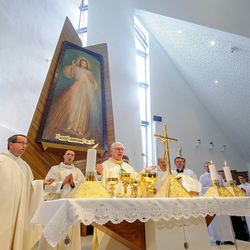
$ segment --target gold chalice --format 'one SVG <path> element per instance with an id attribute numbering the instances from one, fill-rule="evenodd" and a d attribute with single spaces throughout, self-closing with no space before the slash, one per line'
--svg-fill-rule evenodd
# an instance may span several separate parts
<path id="1" fill-rule="evenodd" d="M 124 189 L 124 196 L 123 194 L 122 198 L 129 198 L 129 195 L 127 193 L 127 188 L 129 184 L 131 174 L 129 173 L 120 173 L 120 180 L 122 181 Z"/>
<path id="2" fill-rule="evenodd" d="M 147 197 L 152 198 L 154 196 L 153 193 L 153 187 L 154 189 L 153 184 L 157 181 L 158 175 L 158 173 L 149 173 L 151 172 L 142 174 L 142 180 L 145 184 L 147 192 Z"/>
<path id="3" fill-rule="evenodd" d="M 116 177 L 109 177 L 111 178 L 107 178 L 107 181 L 108 185 L 112 186 L 110 187 L 111 193 L 110 192 L 111 198 L 115 197 L 114 192 L 115 189 L 114 186 L 115 185 L 118 183 L 118 178 Z"/>
<path id="4" fill-rule="evenodd" d="M 134 194 L 134 190 L 133 183 L 135 180 L 135 178 L 130 178 L 130 182 L 128 183 L 130 183 L 131 195 L 130 194 L 131 198 L 133 198 Z"/>
<path id="5" fill-rule="evenodd" d="M 138 197 L 138 187 L 140 186 L 141 182 L 141 178 L 136 178 L 133 182 L 132 184 L 133 188 L 134 193 L 133 191 L 133 197 L 136 198 Z"/>

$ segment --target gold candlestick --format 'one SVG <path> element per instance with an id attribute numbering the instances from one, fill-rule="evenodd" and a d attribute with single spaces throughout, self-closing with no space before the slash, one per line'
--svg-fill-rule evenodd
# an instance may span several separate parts
<path id="1" fill-rule="evenodd" d="M 95 172 L 93 171 L 87 171 L 86 174 L 86 181 L 95 181 Z"/>

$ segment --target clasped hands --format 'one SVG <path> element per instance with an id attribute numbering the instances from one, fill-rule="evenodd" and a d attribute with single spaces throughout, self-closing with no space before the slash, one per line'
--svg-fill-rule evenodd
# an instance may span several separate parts
<path id="1" fill-rule="evenodd" d="M 65 178 L 62 184 L 63 186 L 68 183 L 71 185 L 75 184 L 74 183 L 73 181 L 73 177 L 72 173 L 67 176 Z"/>

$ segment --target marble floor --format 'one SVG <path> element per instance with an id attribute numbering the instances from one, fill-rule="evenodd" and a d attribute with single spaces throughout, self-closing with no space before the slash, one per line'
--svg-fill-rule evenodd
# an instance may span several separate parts
<path id="1" fill-rule="evenodd" d="M 214 243 L 216 242 L 211 242 L 211 250 L 232 250 L 236 249 L 241 250 L 250 250 L 250 242 L 243 241 L 237 240 L 237 249 L 236 246 L 227 245 L 223 245 L 219 246 Z M 91 250 L 92 248 L 92 246 L 93 236 L 91 235 L 84 237 L 81 238 L 82 245 L 81 250 Z M 114 249 L 109 249 L 112 250 Z M 171 250 L 173 249 L 168 249 Z M 177 250 L 179 249 L 174 249 Z M 201 249 L 202 250 L 202 246 Z"/>

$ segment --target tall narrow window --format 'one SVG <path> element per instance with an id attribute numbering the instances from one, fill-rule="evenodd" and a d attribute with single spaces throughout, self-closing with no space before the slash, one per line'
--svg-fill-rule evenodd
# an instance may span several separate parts
<path id="1" fill-rule="evenodd" d="M 76 30 L 82 42 L 82 46 L 85 47 L 87 46 L 87 31 L 88 13 L 88 0 L 81 0 L 81 3 L 79 8 L 80 10 L 80 15 L 78 29 Z"/>
<path id="2" fill-rule="evenodd" d="M 136 55 L 137 63 L 137 73 L 138 79 L 139 95 L 140 107 L 141 123 L 142 143 L 143 153 L 151 158 L 152 153 L 151 140 L 150 114 L 150 95 L 148 67 L 149 63 L 148 62 L 148 33 L 139 20 L 135 16 L 135 27 L 136 47 L 137 51 Z M 148 158 L 145 158 L 145 162 L 146 166 L 153 163 L 148 163 Z"/>

